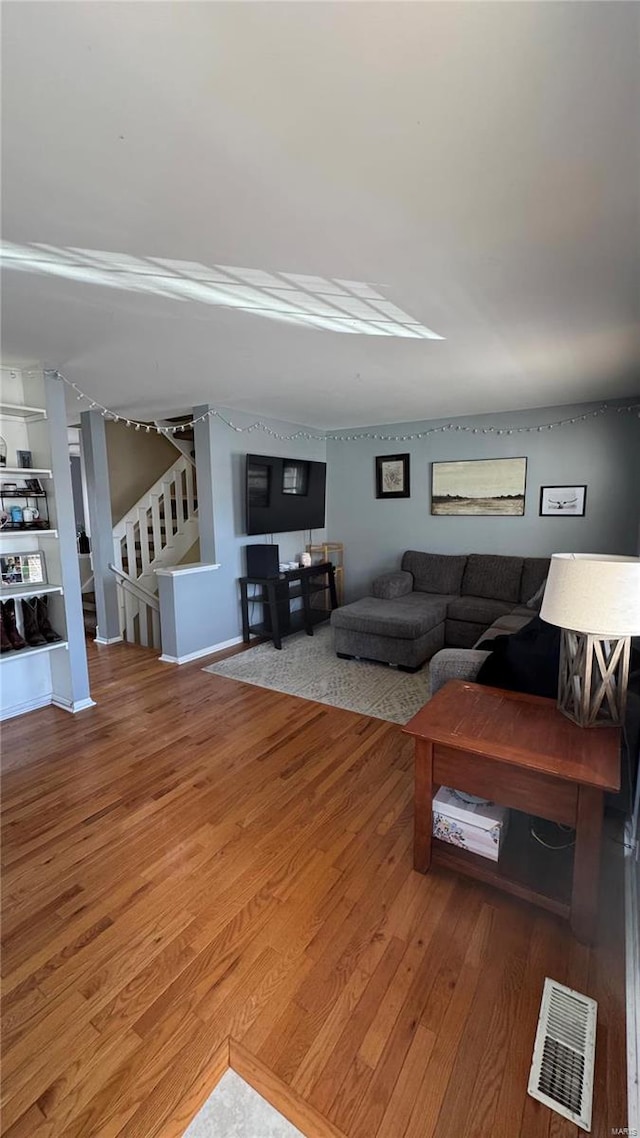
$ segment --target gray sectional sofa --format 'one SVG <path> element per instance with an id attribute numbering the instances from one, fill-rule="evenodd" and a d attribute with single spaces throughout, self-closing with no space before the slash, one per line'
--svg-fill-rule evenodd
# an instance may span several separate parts
<path id="1" fill-rule="evenodd" d="M 517 631 L 533 617 L 539 606 L 533 599 L 539 593 L 548 573 L 549 559 L 478 554 L 462 555 L 432 554 L 409 550 L 403 554 L 400 571 L 379 576 L 372 584 L 372 595 L 333 611 L 331 619 L 336 652 L 341 658 L 360 657 L 393 664 L 413 672 L 442 649 L 470 649 L 490 631 L 492 635 Z"/>

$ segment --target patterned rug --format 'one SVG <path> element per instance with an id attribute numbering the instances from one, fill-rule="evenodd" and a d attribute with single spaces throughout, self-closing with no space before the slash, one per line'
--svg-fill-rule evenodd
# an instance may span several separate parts
<path id="1" fill-rule="evenodd" d="M 312 638 L 303 632 L 285 639 L 281 650 L 276 650 L 271 643 L 265 643 L 204 668 L 204 671 L 389 721 L 404 724 L 426 703 L 430 696 L 428 665 L 415 674 L 404 673 L 388 666 L 357 660 L 341 660 L 335 655 L 331 628 L 327 625 L 316 629 Z"/>

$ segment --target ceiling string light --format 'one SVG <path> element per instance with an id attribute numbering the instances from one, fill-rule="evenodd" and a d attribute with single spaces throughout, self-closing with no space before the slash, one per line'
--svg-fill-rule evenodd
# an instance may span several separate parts
<path id="1" fill-rule="evenodd" d="M 183 423 L 168 426 L 149 423 L 119 415 L 85 393 L 73 382 L 58 371 L 54 371 L 52 375 L 75 392 L 77 400 L 87 402 L 90 410 L 99 411 L 103 418 L 149 433 L 153 431 L 159 435 L 172 436 L 180 433 L 209 418 L 217 418 L 233 431 L 239 433 L 261 432 L 278 441 L 310 440 L 315 441 L 349 441 L 372 440 L 383 442 L 406 442 L 419 440 L 438 433 L 455 432 L 464 432 L 476 435 L 511 435 L 527 433 L 537 433 L 585 422 L 613 412 L 640 415 L 640 403 L 624 404 L 612 407 L 605 403 L 591 411 L 552 422 L 525 426 L 495 426 L 477 427 L 451 422 L 439 426 L 429 427 L 413 433 L 397 434 L 384 434 L 379 432 L 361 431 L 351 434 L 327 432 L 323 433 L 301 430 L 288 434 L 279 433 L 260 420 L 244 427 L 235 424 L 218 410 L 211 408 L 203 414 Z"/>

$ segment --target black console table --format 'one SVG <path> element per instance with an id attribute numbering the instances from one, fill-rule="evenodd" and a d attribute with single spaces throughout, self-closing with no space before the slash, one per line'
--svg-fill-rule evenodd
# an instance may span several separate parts
<path id="1" fill-rule="evenodd" d="M 301 567 L 282 572 L 276 577 L 241 577 L 240 582 L 242 611 L 243 641 L 248 644 L 251 633 L 272 639 L 275 647 L 281 649 L 282 637 L 304 629 L 309 636 L 313 636 L 313 626 L 328 619 L 337 602 L 334 567 L 330 561 L 305 568 Z M 328 592 L 330 607 L 312 607 L 311 596 Z M 262 620 L 254 623 L 250 618 L 250 606 L 255 604 L 262 606 Z M 291 602 L 298 598 L 302 599 L 302 609 L 291 610 Z M 256 586 L 257 590 L 252 596 L 248 594 L 248 585 Z"/>

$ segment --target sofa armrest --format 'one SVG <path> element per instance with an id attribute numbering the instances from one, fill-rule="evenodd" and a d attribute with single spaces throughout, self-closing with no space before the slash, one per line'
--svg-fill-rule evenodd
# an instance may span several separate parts
<path id="1" fill-rule="evenodd" d="M 372 593 L 375 598 L 389 600 L 409 594 L 413 589 L 413 574 L 407 571 L 399 571 L 381 575 L 374 580 L 372 587 Z"/>
<path id="2" fill-rule="evenodd" d="M 483 650 L 452 648 L 445 648 L 436 653 L 432 658 L 430 664 L 431 695 L 433 695 L 450 680 L 456 679 L 471 682 L 475 681 L 482 665 L 491 653 Z"/>

